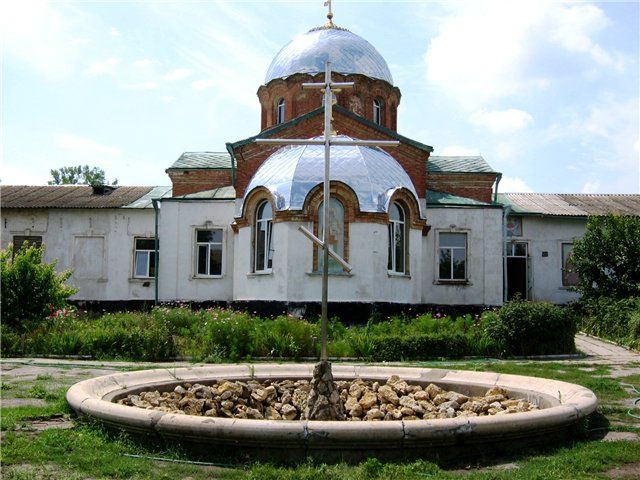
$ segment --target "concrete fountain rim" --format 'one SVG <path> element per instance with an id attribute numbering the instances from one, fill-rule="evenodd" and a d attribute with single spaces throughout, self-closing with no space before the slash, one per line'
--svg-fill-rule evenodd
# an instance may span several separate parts
<path id="1" fill-rule="evenodd" d="M 480 443 L 501 438 L 523 438 L 529 435 L 542 435 L 568 428 L 597 409 L 597 400 L 593 392 L 581 386 L 551 379 L 498 373 L 415 367 L 351 365 L 333 365 L 334 380 L 351 380 L 355 378 L 384 381 L 393 374 L 410 383 L 446 385 L 449 389 L 499 386 L 524 398 L 544 402 L 549 406 L 534 411 L 504 415 L 425 420 L 401 420 L 374 422 L 240 419 L 183 415 L 116 404 L 111 401 L 126 392 L 136 389 L 156 389 L 174 383 L 206 383 L 214 380 L 281 379 L 299 379 L 312 377 L 314 364 L 217 364 L 213 365 L 135 371 L 116 373 L 79 382 L 67 391 L 67 401 L 78 414 L 130 432 L 157 435 L 166 439 L 179 439 L 191 442 L 245 445 L 251 448 L 269 447 L 288 448 L 303 442 L 306 449 L 321 448 L 398 448 L 446 445 L 462 441 Z"/>

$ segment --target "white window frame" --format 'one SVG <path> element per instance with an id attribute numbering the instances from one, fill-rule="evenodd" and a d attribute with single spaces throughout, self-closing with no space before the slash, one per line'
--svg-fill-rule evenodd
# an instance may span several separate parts
<path id="1" fill-rule="evenodd" d="M 378 99 L 374 99 L 373 102 L 373 122 L 379 125 L 383 124 L 382 123 L 382 104 L 380 100 Z"/>
<path id="2" fill-rule="evenodd" d="M 220 278 L 224 276 L 225 270 L 225 229 L 221 227 L 210 226 L 199 226 L 194 229 L 194 277 L 199 278 Z M 213 274 L 209 273 L 211 269 L 210 261 L 211 257 L 211 247 L 220 245 L 221 257 L 220 274 Z M 221 240 L 218 242 L 208 242 L 198 241 L 198 233 L 204 231 L 214 231 L 217 230 L 221 232 Z M 199 273 L 199 262 L 200 258 L 199 253 L 200 247 L 206 247 L 207 251 L 206 256 L 206 263 L 205 270 L 207 273 Z"/>
<path id="3" fill-rule="evenodd" d="M 529 255 L 529 246 L 527 241 L 515 240 L 508 240 L 506 243 L 506 256 L 510 258 L 527 258 Z M 516 244 L 520 245 L 524 245 L 525 249 L 525 255 L 516 255 L 515 248 Z"/>
<path id="4" fill-rule="evenodd" d="M 392 219 L 390 213 L 389 217 L 388 234 L 389 241 L 388 250 L 388 273 L 396 275 L 408 275 L 407 255 L 408 253 L 407 218 L 406 211 L 401 204 L 397 202 L 393 202 L 392 207 L 395 205 L 401 212 L 403 219 L 400 220 Z M 401 232 L 402 236 L 403 251 L 402 254 L 402 269 L 398 269 L 398 263 L 397 254 L 395 246 L 395 239 L 398 232 Z"/>
<path id="5" fill-rule="evenodd" d="M 272 243 L 273 221 L 273 208 L 268 200 L 264 200 L 259 202 L 255 210 L 256 216 L 254 223 L 253 248 L 253 273 L 268 273 L 272 271 L 273 255 Z M 260 241 L 259 240 L 259 233 L 261 230 L 261 224 L 264 224 L 265 235 L 262 255 L 259 255 L 258 249 Z M 269 205 L 271 209 L 271 217 L 267 218 L 259 218 L 258 215 L 260 211 L 265 205 Z M 264 256 L 263 268 L 258 268 L 259 258 Z"/>
<path id="6" fill-rule="evenodd" d="M 150 279 L 155 278 L 155 273 L 150 275 L 151 265 L 151 256 L 154 255 L 155 257 L 155 247 L 152 249 L 146 249 L 138 248 L 138 241 L 150 241 L 154 242 L 156 238 L 142 237 L 134 237 L 133 267 L 133 278 L 139 278 Z M 141 255 L 146 255 L 146 275 L 139 275 L 137 271 L 138 257 L 139 253 Z M 157 271 L 158 265 L 158 258 L 155 259 L 155 267 Z M 159 247 L 158 249 L 158 257 L 159 257 Z"/>
<path id="7" fill-rule="evenodd" d="M 467 282 L 469 274 L 468 269 L 468 251 L 469 247 L 468 242 L 469 236 L 469 232 L 463 231 L 453 231 L 443 230 L 438 232 L 437 239 L 436 260 L 436 277 L 439 282 L 448 282 L 452 283 Z M 464 270 L 464 278 L 453 278 L 453 250 L 464 250 L 465 255 Z M 464 235 L 465 241 L 465 247 L 442 247 L 440 244 L 440 238 L 441 234 L 447 234 Z M 440 254 L 442 249 L 450 249 L 450 277 L 446 278 L 442 278 L 440 275 Z"/>
<path id="8" fill-rule="evenodd" d="M 281 124 L 285 122 L 286 107 L 286 103 L 284 98 L 281 98 L 278 102 L 276 108 L 276 122 L 277 124 Z"/>

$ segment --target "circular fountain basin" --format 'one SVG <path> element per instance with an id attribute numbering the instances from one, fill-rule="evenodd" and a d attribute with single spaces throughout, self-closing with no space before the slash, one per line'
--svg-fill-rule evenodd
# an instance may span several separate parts
<path id="1" fill-rule="evenodd" d="M 506 389 L 510 397 L 523 399 L 538 405 L 540 410 L 495 416 L 459 417 L 449 419 L 381 421 L 377 422 L 237 419 L 176 414 L 121 405 L 113 402 L 128 395 L 150 390 L 169 391 L 179 384 L 190 383 L 210 384 L 220 380 L 311 379 L 314 364 L 235 364 L 147 370 L 112 374 L 80 382 L 72 386 L 67 393 L 67 400 L 76 413 L 99 421 L 107 426 L 169 442 L 195 447 L 206 452 L 219 452 L 229 447 L 235 452 L 246 452 L 259 458 L 291 460 L 311 456 L 328 460 L 358 460 L 372 456 L 383 458 L 433 457 L 446 458 L 470 454 L 489 453 L 524 444 L 546 442 L 571 435 L 580 419 L 592 413 L 597 408 L 597 400 L 593 392 L 579 385 L 548 379 L 496 373 L 425 368 L 351 365 L 333 365 L 334 380 L 351 380 L 358 378 L 384 383 L 390 376 L 396 375 L 411 384 L 427 385 L 433 383 L 447 390 L 453 390 L 466 395 L 479 395 L 495 385 Z"/>

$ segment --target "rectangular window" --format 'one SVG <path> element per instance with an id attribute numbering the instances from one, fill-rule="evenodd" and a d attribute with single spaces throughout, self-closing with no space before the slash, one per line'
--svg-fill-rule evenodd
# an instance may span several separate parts
<path id="1" fill-rule="evenodd" d="M 134 264 L 134 278 L 150 278 L 155 277 L 157 261 L 155 253 L 155 240 L 147 238 L 136 238 L 135 241 Z"/>
<path id="2" fill-rule="evenodd" d="M 455 233 L 441 232 L 439 235 L 439 280 L 466 280 L 466 263 L 467 237 L 467 233 Z"/>
<path id="3" fill-rule="evenodd" d="M 14 250 L 18 250 L 22 247 L 25 242 L 30 246 L 34 246 L 38 247 L 42 245 L 42 236 L 21 236 L 15 235 L 17 236 L 13 236 L 13 242 Z"/>
<path id="4" fill-rule="evenodd" d="M 218 276 L 222 275 L 223 241 L 223 229 L 198 229 L 196 232 L 196 275 L 201 276 Z"/>
<path id="5" fill-rule="evenodd" d="M 512 241 L 506 244 L 506 253 L 508 257 L 528 257 L 528 244 L 525 242 L 516 242 Z"/>
<path id="6" fill-rule="evenodd" d="M 578 276 L 575 270 L 574 265 L 572 259 L 572 255 L 573 243 L 562 243 L 561 247 L 562 249 L 562 286 L 574 286 L 578 285 Z"/>

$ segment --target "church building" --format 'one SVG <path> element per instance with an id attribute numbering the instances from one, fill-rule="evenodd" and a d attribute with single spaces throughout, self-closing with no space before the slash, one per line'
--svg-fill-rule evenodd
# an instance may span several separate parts
<path id="1" fill-rule="evenodd" d="M 257 93 L 261 108 L 261 130 L 251 137 L 227 143 L 225 152 L 186 152 L 166 169 L 172 187 L 2 186 L 2 248 L 25 241 L 46 244 L 46 260 L 58 260 L 58 269 L 74 269 L 70 282 L 80 289 L 73 299 L 88 302 L 223 302 L 231 304 L 270 303 L 293 311 L 320 300 L 322 257 L 320 249 L 299 231 L 300 226 L 322 237 L 324 147 L 320 145 L 279 146 L 260 144 L 257 139 L 290 138 L 297 139 L 322 138 L 324 122 L 323 92 L 301 88 L 304 82 L 323 82 L 326 61 L 331 61 L 334 82 L 354 82 L 354 87 L 334 94 L 333 125 L 337 138 L 399 141 L 396 147 L 332 145 L 328 237 L 331 248 L 352 266 L 351 272 L 330 258 L 329 302 L 350 306 L 393 305 L 400 307 L 419 305 L 495 306 L 514 296 L 563 304 L 578 298 L 570 288 L 576 280 L 571 268 L 571 242 L 583 235 L 588 215 L 640 214 L 640 195 L 500 194 L 500 175 L 481 157 L 437 157 L 427 139 L 409 139 L 397 131 L 401 90 L 395 83 L 386 61 L 367 40 L 330 22 L 292 40 L 275 56 Z"/>

